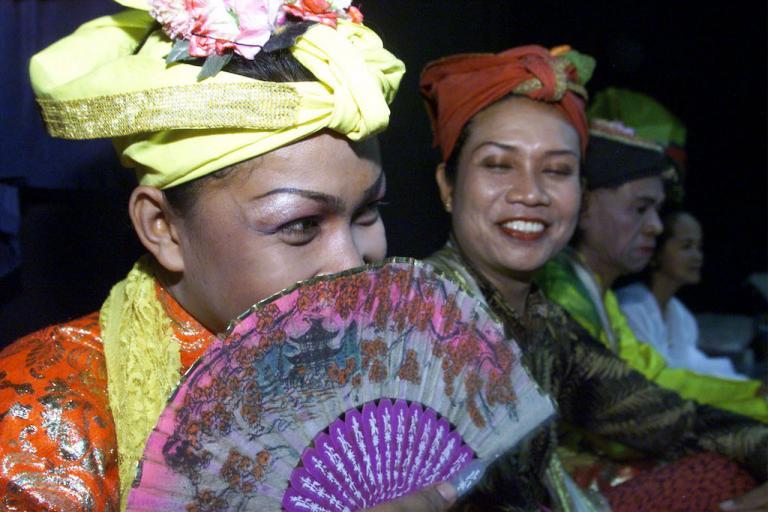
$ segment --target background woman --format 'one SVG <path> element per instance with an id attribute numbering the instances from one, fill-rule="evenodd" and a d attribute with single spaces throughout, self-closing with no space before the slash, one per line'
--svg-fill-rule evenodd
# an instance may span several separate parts
<path id="1" fill-rule="evenodd" d="M 617 297 L 631 329 L 639 339 L 651 344 L 662 354 L 671 368 L 686 368 L 700 373 L 740 379 L 746 378 L 735 371 L 729 358 L 708 356 L 697 348 L 699 333 L 695 318 L 685 306 L 675 295 L 683 286 L 700 283 L 703 260 L 701 226 L 694 216 L 684 211 L 672 211 L 662 217 L 664 230 L 657 240 L 655 252 L 647 270 L 647 282 L 632 284 L 617 291 Z"/>
<path id="2" fill-rule="evenodd" d="M 497 312 L 504 322 L 508 334 L 521 344 L 526 362 L 540 385 L 558 400 L 562 422 L 660 456 L 674 457 L 686 451 L 706 449 L 723 453 L 750 467 L 757 478 L 764 481 L 768 430 L 754 421 L 682 400 L 674 393 L 660 389 L 626 366 L 532 287 L 534 273 L 568 243 L 577 223 L 581 198 L 580 166 L 588 136 L 584 112 L 585 84 L 594 65 L 588 57 L 563 47 L 552 50 L 527 45 L 497 54 L 459 54 L 430 63 L 422 72 L 421 89 L 429 109 L 436 145 L 440 145 L 443 161 L 437 168 L 436 176 L 442 201 L 452 220 L 451 238 L 444 248 L 427 258 Z M 483 489 L 486 509 L 531 510 L 553 502 L 566 511 L 606 506 L 599 498 L 589 501 L 574 487 L 553 451 L 559 437 L 556 426 L 530 441 L 508 465 L 488 478 Z M 518 481 L 510 481 L 509 474 L 520 474 Z"/>

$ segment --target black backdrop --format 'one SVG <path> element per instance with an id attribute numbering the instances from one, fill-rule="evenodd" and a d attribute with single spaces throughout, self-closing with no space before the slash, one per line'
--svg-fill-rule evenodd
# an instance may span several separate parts
<path id="1" fill-rule="evenodd" d="M 741 312 L 753 314 L 763 307 L 742 285 L 750 272 L 766 272 L 768 248 L 766 158 L 766 2 L 616 1 L 612 2 L 441 0 L 365 0 L 360 3 L 368 24 L 380 33 L 387 47 L 406 62 L 408 70 L 394 104 L 390 128 L 381 138 L 389 192 L 384 212 L 391 255 L 424 256 L 441 245 L 447 233 L 447 217 L 442 213 L 433 184 L 433 171 L 439 155 L 432 149 L 428 121 L 417 93 L 418 73 L 426 62 L 451 53 L 473 51 L 500 51 L 512 46 L 533 43 L 552 46 L 566 43 L 597 58 L 598 66 L 589 87 L 593 92 L 610 85 L 631 88 L 650 94 L 669 107 L 688 127 L 688 153 L 687 206 L 702 219 L 705 233 L 704 283 L 687 291 L 683 297 L 695 311 Z M 101 179 L 81 180 L 63 191 L 31 182 L 21 188 L 23 262 L 17 271 L 0 279 L 0 344 L 48 323 L 65 320 L 98 309 L 112 283 L 124 275 L 139 252 L 124 211 L 131 184 L 126 172 Z M 3 166 L 15 166 L 22 159 L 35 161 L 38 153 L 2 146 Z M 67 143 L 57 151 L 80 154 L 87 143 Z M 47 23 L 59 30 L 62 23 L 51 17 L 38 20 L 37 27 L 45 34 Z M 71 2 L 66 25 L 79 24 L 77 2 Z M 112 1 L 103 0 L 103 13 L 114 11 Z M 95 0 L 90 0 L 86 19 L 93 15 Z M 55 0 L 11 0 L 44 4 Z M 117 167 L 100 161 L 95 168 Z M 51 163 L 40 157 L 41 168 Z"/>

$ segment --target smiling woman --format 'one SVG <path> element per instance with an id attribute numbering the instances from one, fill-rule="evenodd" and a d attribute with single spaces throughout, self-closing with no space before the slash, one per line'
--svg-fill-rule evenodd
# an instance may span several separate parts
<path id="1" fill-rule="evenodd" d="M 638 451 L 671 460 L 687 452 L 714 451 L 734 459 L 749 468 L 759 480 L 764 480 L 768 453 L 768 429 L 755 421 L 687 401 L 673 392 L 661 389 L 623 362 L 543 295 L 533 282 L 537 272 L 560 253 L 575 231 L 580 214 L 582 160 L 589 136 L 584 110 L 584 84 L 591 74 L 592 60 L 568 48 L 547 49 L 528 45 L 496 54 L 458 54 L 430 63 L 421 74 L 421 88 L 443 160 L 437 167 L 436 176 L 441 198 L 452 222 L 451 237 L 446 245 L 427 259 L 495 312 L 503 320 L 506 334 L 520 343 L 523 358 L 537 382 L 559 402 L 559 420 L 527 442 L 486 476 L 475 501 L 463 503 L 463 510 L 620 510 L 623 498 L 608 491 L 605 495 L 580 489 L 565 468 L 567 451 L 555 449 L 566 434 L 581 433 L 604 449 L 616 440 Z M 630 263 L 636 265 L 637 250 L 643 258 L 658 224 L 655 207 L 664 199 L 659 178 L 657 183 L 621 191 L 633 200 L 625 212 L 611 211 L 610 218 L 592 228 L 617 246 L 608 260 L 624 262 L 627 251 L 632 255 Z M 739 469 L 726 460 L 734 479 L 721 478 L 698 492 L 713 504 L 745 491 Z M 632 489 L 651 510 L 675 510 L 677 497 L 661 496 L 653 478 Z M 594 456 L 585 451 L 580 461 Z"/>
<path id="2" fill-rule="evenodd" d="M 503 293 L 510 283 L 510 273 L 514 273 L 522 280 L 531 278 L 531 274 L 557 253 L 573 232 L 580 204 L 579 163 L 580 158 L 579 135 L 563 114 L 547 105 L 522 97 L 512 97 L 494 104 L 477 114 L 468 125 L 468 136 L 453 150 L 459 157 L 437 167 L 437 178 L 442 198 L 454 218 L 453 231 L 463 250 L 483 274 Z M 524 311 L 523 303 L 515 305 Z"/>

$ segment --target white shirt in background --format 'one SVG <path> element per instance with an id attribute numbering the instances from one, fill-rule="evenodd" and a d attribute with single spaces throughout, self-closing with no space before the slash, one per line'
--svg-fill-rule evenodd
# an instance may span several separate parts
<path id="1" fill-rule="evenodd" d="M 636 283 L 618 290 L 616 294 L 621 308 L 627 319 L 629 325 L 638 339 L 651 345 L 665 357 L 668 367 L 677 368 L 685 368 L 699 373 L 741 380 L 747 378 L 736 372 L 730 359 L 723 357 L 710 357 L 698 349 L 699 332 L 695 318 L 687 308 L 675 297 L 670 299 L 663 314 L 654 296 L 646 286 L 640 283 Z"/>

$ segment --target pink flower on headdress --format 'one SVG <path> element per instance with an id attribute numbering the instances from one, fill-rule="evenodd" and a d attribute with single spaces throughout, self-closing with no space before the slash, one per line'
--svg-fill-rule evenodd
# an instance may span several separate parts
<path id="1" fill-rule="evenodd" d="M 163 26 L 166 33 L 173 39 L 180 38 L 189 40 L 189 54 L 194 57 L 205 57 L 215 54 L 221 55 L 231 50 L 249 59 L 253 59 L 270 37 L 278 18 L 284 0 L 151 0 L 152 9 L 151 13 Z"/>

